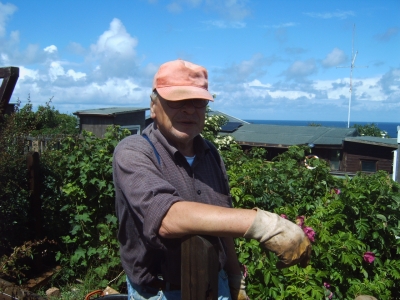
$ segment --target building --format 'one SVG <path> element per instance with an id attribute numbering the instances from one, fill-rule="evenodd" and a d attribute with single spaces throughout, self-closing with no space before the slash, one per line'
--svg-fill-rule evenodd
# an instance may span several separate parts
<path id="1" fill-rule="evenodd" d="M 140 134 L 145 127 L 146 123 L 146 112 L 150 108 L 126 107 L 112 107 L 108 108 L 104 108 L 85 110 L 74 112 L 73 114 L 77 116 L 79 120 L 79 129 L 81 133 L 84 130 L 92 132 L 98 137 L 103 137 L 107 128 L 111 125 L 118 125 L 131 131 L 132 134 Z"/>
<path id="2" fill-rule="evenodd" d="M 394 152 L 398 149 L 397 138 L 384 138 L 365 136 L 359 136 L 355 137 L 344 138 L 343 149 L 343 156 L 341 162 L 341 171 L 348 173 L 352 173 L 360 171 L 365 172 L 375 172 L 381 170 L 387 171 L 390 175 L 393 171 Z"/>
<path id="3" fill-rule="evenodd" d="M 290 146 L 297 145 L 308 145 L 311 149 L 311 154 L 323 159 L 329 164 L 332 174 L 340 175 L 345 174 L 352 175 L 359 171 L 366 172 L 375 172 L 379 170 L 383 170 L 391 174 L 393 173 L 394 152 L 397 148 L 397 143 L 396 139 L 361 136 L 355 128 L 344 128 L 313 126 L 288 126 L 261 124 L 252 124 L 222 113 L 214 111 L 209 114 L 223 115 L 228 118 L 228 123 L 222 127 L 220 133 L 223 135 L 231 135 L 242 148 L 247 149 L 254 147 L 264 147 L 267 151 L 267 159 L 270 160 L 287 150 Z"/>

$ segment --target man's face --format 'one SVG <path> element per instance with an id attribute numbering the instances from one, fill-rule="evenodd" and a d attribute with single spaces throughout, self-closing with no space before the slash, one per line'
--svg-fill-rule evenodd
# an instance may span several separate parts
<path id="1" fill-rule="evenodd" d="M 179 149 L 180 146 L 186 146 L 193 141 L 194 137 L 201 133 L 204 127 L 206 106 L 197 109 L 193 104 L 192 100 L 173 101 L 168 101 L 162 98 L 159 95 L 156 100 L 150 102 L 151 114 L 151 118 L 155 120 L 158 128 L 165 137 L 174 144 Z M 183 106 L 179 108 L 172 108 L 167 104 L 169 102 L 171 106 Z M 207 101 L 205 100 L 193 100 L 196 101 Z"/>

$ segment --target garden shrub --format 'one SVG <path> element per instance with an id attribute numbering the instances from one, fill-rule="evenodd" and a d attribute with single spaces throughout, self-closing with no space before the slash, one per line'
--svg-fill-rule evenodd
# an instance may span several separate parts
<path id="1" fill-rule="evenodd" d="M 244 208 L 256 207 L 275 212 L 299 224 L 314 242 L 311 263 L 306 269 L 295 266 L 281 270 L 276 269 L 277 256 L 267 253 L 262 253 L 256 241 L 237 239 L 236 244 L 240 261 L 247 266 L 248 273 L 247 290 L 251 299 L 352 299 L 361 294 L 373 295 L 379 299 L 392 299 L 399 296 L 400 266 L 400 187 L 383 171 L 368 175 L 360 173 L 352 178 L 339 179 L 329 174 L 329 166 L 322 160 L 312 160 L 312 170 L 304 167 L 304 157 L 311 151 L 306 147 L 294 146 L 271 162 L 264 160 L 265 149 L 253 149 L 248 155 L 235 145 L 231 150 L 223 152 L 229 175 L 234 206 Z"/>
<path id="2" fill-rule="evenodd" d="M 228 172 L 234 206 L 238 208 L 259 208 L 275 212 L 300 225 L 313 242 L 312 258 L 309 266 L 303 269 L 296 266 L 281 270 L 276 268 L 277 257 L 273 254 L 263 252 L 257 241 L 240 238 L 235 240 L 239 259 L 247 268 L 247 291 L 251 299 L 352 299 L 361 294 L 369 294 L 381 299 L 394 299 L 400 296 L 400 185 L 391 180 L 387 173 L 359 174 L 353 177 L 338 178 L 329 174 L 329 166 L 322 160 L 312 159 L 308 162 L 312 169 L 304 167 L 304 157 L 311 153 L 308 147 L 293 146 L 271 161 L 266 161 L 266 150 L 260 147 L 244 151 L 231 138 L 217 136 L 219 129 L 227 119 L 212 117 L 206 119 L 206 127 L 202 135 L 214 142 L 221 151 Z M 63 265 L 64 278 L 70 280 L 77 277 L 84 278 L 87 273 L 103 287 L 121 271 L 118 242 L 116 238 L 117 224 L 114 208 L 114 188 L 112 180 L 112 154 L 117 143 L 129 133 L 111 126 L 102 140 L 85 131 L 81 137 L 69 136 L 63 140 L 61 149 L 48 151 L 41 155 L 42 171 L 45 183 L 42 195 L 45 233 L 49 238 L 57 240 L 59 248 L 57 258 Z M 26 166 L 23 154 L 23 146 L 13 142 L 24 126 L 19 126 L 19 131 L 3 123 L 0 147 L 4 154 L 0 161 L 1 203 L 0 212 L 4 217 L 0 233 L 16 228 L 22 233 L 27 229 L 28 215 L 27 211 L 29 192 L 20 186 L 26 185 Z M 31 114 L 27 108 L 19 124 L 29 125 Z M 5 240 L 2 235 L 1 245 L 12 248 L 11 240 Z M 123 284 L 124 276 L 114 283 L 117 288 Z M 25 236 L 21 234 L 21 246 Z"/>
<path id="3" fill-rule="evenodd" d="M 121 139 L 131 133 L 127 130 L 121 130 L 117 127 L 109 127 L 103 138 L 96 138 L 93 133 L 84 131 L 81 138 L 67 137 L 62 144 L 62 149 L 56 151 L 59 158 L 57 169 L 62 175 L 62 197 L 68 200 L 61 209 L 61 214 L 67 216 L 69 225 L 63 224 L 69 228 L 69 232 L 62 237 L 62 241 L 65 248 L 57 254 L 57 258 L 65 267 L 64 276 L 68 278 L 84 274 L 92 269 L 99 281 L 99 286 L 105 286 L 111 277 L 121 272 L 122 268 L 120 264 L 119 245 L 116 238 L 118 226 L 115 211 L 115 198 L 112 174 L 112 159 L 114 148 Z"/>

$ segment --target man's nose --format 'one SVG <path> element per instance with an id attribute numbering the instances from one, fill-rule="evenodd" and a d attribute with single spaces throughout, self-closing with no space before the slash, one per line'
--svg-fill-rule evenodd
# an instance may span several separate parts
<path id="1" fill-rule="evenodd" d="M 196 109 L 193 104 L 192 101 L 185 101 L 183 106 L 182 109 L 184 111 L 188 113 L 192 114 L 194 113 Z"/>

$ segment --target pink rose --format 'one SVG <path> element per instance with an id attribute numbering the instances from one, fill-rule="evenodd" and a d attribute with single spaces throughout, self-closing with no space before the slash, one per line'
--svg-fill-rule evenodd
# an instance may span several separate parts
<path id="1" fill-rule="evenodd" d="M 242 270 L 243 276 L 245 279 L 248 275 L 248 270 L 247 266 L 243 264 L 242 266 L 243 272 Z"/>
<path id="2" fill-rule="evenodd" d="M 282 214 L 279 216 L 285 219 L 288 219 L 287 215 L 283 214 Z"/>
<path id="3" fill-rule="evenodd" d="M 304 224 L 304 218 L 306 217 L 302 216 L 297 216 L 296 219 L 296 224 L 300 226 L 302 228 Z"/>
<path id="4" fill-rule="evenodd" d="M 341 190 L 337 188 L 334 188 L 334 191 L 338 196 L 341 192 Z"/>
<path id="5" fill-rule="evenodd" d="M 329 283 L 325 282 L 324 283 L 324 287 L 326 288 L 327 292 L 330 292 L 329 296 L 328 294 L 328 299 L 332 299 L 333 295 L 333 291 L 332 293 L 329 289 L 331 287 Z"/>
<path id="6" fill-rule="evenodd" d="M 375 259 L 375 254 L 372 252 L 366 251 L 368 252 L 365 252 L 363 257 L 364 261 L 366 261 L 368 263 L 372 263 Z"/>
<path id="7" fill-rule="evenodd" d="M 303 230 L 304 232 L 311 242 L 314 242 L 315 240 L 315 231 L 310 227 L 304 227 Z"/>

